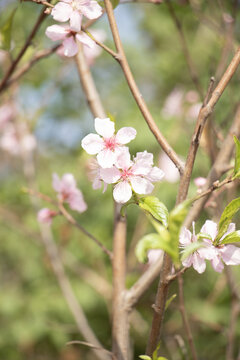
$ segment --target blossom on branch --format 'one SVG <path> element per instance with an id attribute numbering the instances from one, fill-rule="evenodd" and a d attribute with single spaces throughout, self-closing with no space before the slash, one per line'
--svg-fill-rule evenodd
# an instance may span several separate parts
<path id="1" fill-rule="evenodd" d="M 164 176 L 164 172 L 157 167 L 153 167 L 153 155 L 146 151 L 137 153 L 137 154 L 133 161 L 131 161 L 129 152 L 127 147 L 121 150 L 118 156 L 114 166 L 110 168 L 105 168 L 101 169 L 100 173 L 102 180 L 108 184 L 115 184 L 113 192 L 113 196 L 116 202 L 121 203 L 126 203 L 131 197 L 133 191 L 138 194 L 146 195 L 152 193 L 154 186 L 152 183 L 153 182 L 161 181 Z"/>
<path id="2" fill-rule="evenodd" d="M 119 130 L 116 135 L 114 135 L 115 129 L 115 124 L 108 118 L 104 119 L 96 118 L 95 121 L 95 129 L 98 134 L 89 134 L 83 138 L 82 142 L 82 146 L 85 151 L 89 154 L 93 155 L 97 154 L 97 160 L 99 164 L 102 168 L 111 168 L 115 163 L 119 154 L 124 147 L 124 145 L 128 143 L 136 137 L 136 130 L 131 127 L 124 127 Z"/>
<path id="3" fill-rule="evenodd" d="M 102 9 L 95 0 L 62 0 L 55 5 L 51 13 L 53 17 L 56 21 L 63 22 L 70 20 L 70 28 L 74 31 L 79 32 L 81 28 L 82 19 L 83 15 L 89 19 L 95 19 L 99 17 L 102 13 Z"/>
<path id="4" fill-rule="evenodd" d="M 44 223 L 50 225 L 51 225 L 53 217 L 55 217 L 57 214 L 57 212 L 49 209 L 47 208 L 43 208 L 38 212 L 37 217 L 39 223 Z"/>
<path id="5" fill-rule="evenodd" d="M 76 32 L 72 30 L 69 26 L 61 25 L 55 25 L 57 24 L 47 27 L 45 34 L 48 37 L 53 41 L 63 40 L 62 44 L 63 48 L 63 54 L 68 57 L 70 57 L 75 56 L 78 52 L 78 47 L 77 42 L 79 42 L 86 46 L 92 48 L 95 46 L 95 42 L 86 34 L 83 32 Z"/>
<path id="6" fill-rule="evenodd" d="M 75 210 L 81 213 L 85 211 L 87 208 L 87 206 L 84 200 L 82 192 L 77 188 L 76 182 L 72 174 L 67 173 L 62 176 L 61 180 L 58 175 L 54 173 L 53 176 L 53 182 L 52 184 L 54 189 L 58 194 L 58 199 L 62 202 L 67 202 L 72 210 Z"/>

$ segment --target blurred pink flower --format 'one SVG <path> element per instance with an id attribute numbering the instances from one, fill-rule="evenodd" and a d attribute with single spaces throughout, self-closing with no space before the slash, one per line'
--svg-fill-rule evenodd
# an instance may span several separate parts
<path id="1" fill-rule="evenodd" d="M 47 208 L 43 208 L 38 212 L 37 217 L 39 223 L 44 223 L 50 225 L 51 225 L 53 217 L 55 217 L 57 214 L 57 212 L 49 209 Z"/>
<path id="2" fill-rule="evenodd" d="M 164 116 L 171 117 L 173 117 L 177 116 L 178 117 L 182 115 L 183 111 L 183 99 L 184 95 L 182 90 L 178 88 L 174 88 L 171 93 L 167 97 L 163 106 L 162 112 Z"/>
<path id="3" fill-rule="evenodd" d="M 75 179 L 74 178 L 72 174 L 67 173 L 62 176 L 61 180 L 58 175 L 54 173 L 53 176 L 53 183 L 52 183 L 54 190 L 58 193 L 58 197 L 60 201 L 65 202 L 67 202 L 72 210 L 75 210 L 81 213 L 85 211 L 87 208 L 87 206 L 85 202 L 81 191 L 77 188 Z"/>
<path id="4" fill-rule="evenodd" d="M 148 251 L 148 262 L 150 265 L 155 263 L 161 259 L 163 259 L 164 251 L 161 249 L 152 249 Z"/>
<path id="5" fill-rule="evenodd" d="M 31 134 L 27 133 L 27 131 L 24 125 L 20 123 L 18 127 L 17 125 L 10 123 L 8 123 L 4 128 L 4 132 L 3 130 L 2 135 L 0 138 L 0 147 L 5 151 L 14 156 L 18 156 L 24 153 L 33 151 L 36 147 L 37 143 L 35 137 Z"/>
<path id="6" fill-rule="evenodd" d="M 5 125 L 10 122 L 13 118 L 15 114 L 15 110 L 12 104 L 6 103 L 7 104 L 3 104 L 0 108 L 0 131 L 4 129 Z"/>
<path id="7" fill-rule="evenodd" d="M 171 183 L 174 183 L 178 181 L 180 177 L 179 175 L 179 171 L 178 170 L 174 164 L 164 152 L 162 152 L 159 157 L 159 167 L 163 170 L 165 174 L 164 179 L 165 180 Z"/>
<path id="8" fill-rule="evenodd" d="M 214 246 L 213 243 L 217 235 L 218 231 L 218 227 L 216 223 L 208 219 L 203 226 L 201 230 L 202 233 L 206 233 L 210 236 L 212 240 L 203 239 L 207 246 L 201 249 L 203 256 L 208 256 L 208 260 L 212 260 L 211 261 L 212 266 L 216 272 L 222 272 L 224 267 L 224 263 L 227 265 L 240 265 L 240 248 L 230 244 L 221 244 L 221 241 L 229 234 L 235 230 L 235 224 L 233 223 L 230 224 L 227 231 L 221 238 L 218 246 Z"/>
<path id="9" fill-rule="evenodd" d="M 154 186 L 151 182 L 156 182 L 162 180 L 164 173 L 162 170 L 157 167 L 153 167 L 153 155 L 146 151 L 137 153 L 137 154 L 133 161 L 130 160 L 130 156 L 128 148 L 124 148 L 118 156 L 114 166 L 110 168 L 101 169 L 100 174 L 102 179 L 108 184 L 112 183 L 116 183 L 113 192 L 113 196 L 116 202 L 121 203 L 125 203 L 131 198 L 132 194 L 132 190 L 138 194 L 150 194 L 153 190 Z"/>
<path id="10" fill-rule="evenodd" d="M 74 31 L 79 32 L 81 28 L 82 18 L 83 15 L 90 19 L 94 19 L 99 17 L 102 13 L 102 9 L 95 0 L 62 0 L 55 5 L 51 13 L 53 17 L 56 21 L 65 22 L 70 20 L 70 28 Z"/>
<path id="11" fill-rule="evenodd" d="M 206 178 L 202 177 L 198 177 L 194 179 L 194 184 L 199 188 L 201 188 L 206 184 L 207 180 Z"/>
<path id="12" fill-rule="evenodd" d="M 57 24 L 47 27 L 45 34 L 52 40 L 54 41 L 63 40 L 62 44 L 63 48 L 63 54 L 68 57 L 70 57 L 75 56 L 78 52 L 78 48 L 77 41 L 78 41 L 85 45 L 89 47 L 94 47 L 95 43 L 88 35 L 83 32 L 79 32 L 79 33 L 76 32 L 71 30 L 70 27 L 62 25 L 55 25 Z"/>
<path id="13" fill-rule="evenodd" d="M 92 155 L 97 154 L 97 160 L 99 164 L 102 168 L 111 168 L 114 164 L 116 160 L 117 156 L 125 144 L 126 144 L 135 138 L 136 134 L 136 130 L 131 127 L 124 127 L 119 130 L 116 135 L 114 135 L 115 129 L 115 124 L 108 118 L 104 119 L 96 118 L 95 121 L 95 130 L 100 135 L 90 133 L 82 139 L 82 147 L 87 153 Z"/>
<path id="14" fill-rule="evenodd" d="M 92 186 L 94 190 L 99 189 L 103 186 L 103 193 L 105 192 L 107 188 L 107 184 L 101 179 L 101 175 L 100 174 L 101 168 L 97 161 L 98 160 L 91 158 L 88 163 L 89 173 L 88 171 L 89 178 L 92 182 Z"/>

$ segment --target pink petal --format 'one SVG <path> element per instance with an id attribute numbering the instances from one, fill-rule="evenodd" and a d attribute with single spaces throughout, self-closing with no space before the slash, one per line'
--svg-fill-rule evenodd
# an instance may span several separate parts
<path id="1" fill-rule="evenodd" d="M 217 224 L 214 222 L 210 220 L 207 220 L 201 229 L 200 233 L 205 233 L 211 236 L 212 240 L 213 242 L 217 234 Z"/>
<path id="2" fill-rule="evenodd" d="M 78 189 L 76 189 L 75 192 L 72 193 L 67 202 L 68 202 L 71 209 L 74 210 L 75 210 L 81 213 L 85 211 L 87 209 L 87 205 L 84 200 L 81 191 Z"/>
<path id="3" fill-rule="evenodd" d="M 66 28 L 60 25 L 54 25 L 47 27 L 47 28 L 45 32 L 46 36 L 52 40 L 55 41 L 61 40 L 65 39 L 69 32 Z"/>
<path id="4" fill-rule="evenodd" d="M 149 172 L 147 176 L 150 181 L 156 182 L 162 180 L 165 174 L 161 169 L 157 167 L 153 167 L 151 171 Z"/>
<path id="5" fill-rule="evenodd" d="M 193 267 L 197 272 L 201 274 L 202 273 L 205 271 L 206 267 L 206 265 L 205 260 L 200 257 L 196 251 L 194 254 L 193 252 L 193 260 L 192 258 Z"/>
<path id="6" fill-rule="evenodd" d="M 179 172 L 175 165 L 173 163 L 169 158 L 164 152 L 162 152 L 159 158 L 159 167 L 164 171 L 165 175 L 164 180 L 170 182 L 170 183 L 174 183 L 178 181 L 179 179 Z"/>
<path id="7" fill-rule="evenodd" d="M 221 273 L 223 271 L 224 267 L 224 265 L 222 261 L 221 262 L 221 257 L 216 257 L 212 260 L 211 261 L 211 262 L 213 269 L 217 272 Z"/>
<path id="8" fill-rule="evenodd" d="M 48 208 L 44 208 L 40 210 L 37 215 L 37 219 L 39 223 L 44 223 L 50 225 L 51 225 L 53 217 L 57 215 L 57 212 L 49 209 Z"/>
<path id="9" fill-rule="evenodd" d="M 104 182 L 106 182 L 108 184 L 115 183 L 120 179 L 121 175 L 120 171 L 115 167 L 110 168 L 100 169 L 100 176 Z"/>
<path id="10" fill-rule="evenodd" d="M 203 177 L 198 177 L 194 179 L 194 184 L 198 187 L 203 187 L 206 183 L 207 179 Z"/>
<path id="11" fill-rule="evenodd" d="M 207 260 L 211 260 L 218 256 L 218 250 L 213 246 L 209 243 L 205 242 L 203 242 L 207 245 L 197 250 L 201 257 L 207 259 Z"/>
<path id="12" fill-rule="evenodd" d="M 131 187 L 127 181 L 121 181 L 123 182 L 119 182 L 114 188 L 113 192 L 113 196 L 116 202 L 121 203 L 125 203 L 131 198 L 132 194 L 132 192 Z"/>
<path id="13" fill-rule="evenodd" d="M 89 19 L 95 19 L 102 15 L 102 9 L 98 4 L 96 1 L 92 0 L 89 3 L 89 5 L 85 5 L 81 6 L 81 11 L 84 15 L 85 16 Z"/>
<path id="14" fill-rule="evenodd" d="M 240 248 L 237 247 L 233 245 L 225 245 L 224 248 L 220 249 L 220 251 L 222 255 L 222 259 L 226 265 L 239 265 L 240 263 Z"/>
<path id="15" fill-rule="evenodd" d="M 52 176 L 53 180 L 52 181 L 52 185 L 53 189 L 57 192 L 60 192 L 61 190 L 61 181 L 59 177 L 55 172 Z"/>
<path id="16" fill-rule="evenodd" d="M 148 256 L 147 254 L 148 259 L 148 263 L 151 264 L 152 264 L 156 262 L 162 258 L 163 258 L 164 253 L 163 250 L 159 249 L 152 249 L 148 251 Z"/>
<path id="17" fill-rule="evenodd" d="M 70 57 L 75 56 L 78 52 L 78 47 L 75 41 L 73 36 L 72 36 L 70 37 L 69 37 L 63 41 L 64 53 L 65 56 Z"/>
<path id="18" fill-rule="evenodd" d="M 117 132 L 116 137 L 116 141 L 121 144 L 126 144 L 128 143 L 136 137 L 136 133 L 137 133 L 135 129 L 131 127 L 123 127 Z"/>
<path id="19" fill-rule="evenodd" d="M 97 160 L 99 164 L 102 168 L 110 168 L 114 165 L 116 158 L 115 152 L 109 149 L 103 149 L 103 150 L 99 152 L 97 156 Z"/>
<path id="20" fill-rule="evenodd" d="M 184 246 L 185 248 L 188 245 L 190 245 L 192 241 L 191 242 L 192 236 L 192 235 L 190 231 L 185 227 L 184 227 L 181 232 L 180 235 L 179 240 L 180 244 Z"/>
<path id="21" fill-rule="evenodd" d="M 182 261 L 182 265 L 185 267 L 191 267 L 193 263 L 193 256 L 191 253 L 191 255 L 187 257 L 187 258 Z"/>
<path id="22" fill-rule="evenodd" d="M 70 16 L 70 26 L 71 30 L 78 32 L 81 30 L 82 15 L 77 11 L 72 11 L 71 15 Z"/>
<path id="23" fill-rule="evenodd" d="M 71 6 L 66 3 L 62 2 L 60 2 L 56 4 L 52 10 L 51 15 L 53 16 L 54 20 L 62 22 L 68 21 L 70 17 L 73 10 Z"/>
<path id="24" fill-rule="evenodd" d="M 77 34 L 76 35 L 77 40 L 86 46 L 87 46 L 92 49 L 96 46 L 96 44 L 86 33 L 82 32 Z"/>
<path id="25" fill-rule="evenodd" d="M 220 240 L 220 243 L 222 239 L 223 240 L 227 235 L 236 230 L 236 226 L 235 223 L 230 223 L 226 232 L 222 237 Z"/>
<path id="26" fill-rule="evenodd" d="M 67 192 L 74 191 L 76 188 L 76 182 L 73 175 L 71 173 L 67 173 L 62 176 L 61 185 L 61 191 L 63 192 Z"/>
<path id="27" fill-rule="evenodd" d="M 104 147 L 104 142 L 100 136 L 96 134 L 89 134 L 83 138 L 81 144 L 84 150 L 89 154 L 94 155 L 100 152 Z"/>
<path id="28" fill-rule="evenodd" d="M 111 138 L 113 135 L 115 130 L 115 126 L 114 122 L 113 122 L 108 118 L 104 119 L 96 118 L 95 121 L 95 129 L 97 133 L 105 138 Z"/>
<path id="29" fill-rule="evenodd" d="M 132 187 L 135 192 L 139 194 L 148 194 L 152 192 L 154 187 L 152 183 L 148 180 L 144 178 L 137 176 L 132 176 L 130 180 Z"/>
<path id="30" fill-rule="evenodd" d="M 148 175 L 152 168 L 153 162 L 153 154 L 149 153 L 146 151 L 142 152 L 139 152 L 134 159 L 134 164 L 132 168 L 133 173 L 136 175 Z"/>
<path id="31" fill-rule="evenodd" d="M 118 169 L 129 169 L 133 163 L 132 162 L 130 158 L 129 148 L 127 147 L 117 147 L 115 152 L 116 156 L 116 160 L 115 164 Z"/>

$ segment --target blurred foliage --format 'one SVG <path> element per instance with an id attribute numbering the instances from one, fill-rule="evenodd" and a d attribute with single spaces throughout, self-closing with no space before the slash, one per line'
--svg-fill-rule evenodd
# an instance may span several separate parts
<path id="1" fill-rule="evenodd" d="M 0 280 L 1 284 L 0 301 L 1 334 L 0 341 L 0 358 L 10 360 L 48 360 L 52 359 L 71 360 L 79 359 L 90 360 L 95 358 L 88 349 L 79 345 L 66 346 L 67 341 L 82 340 L 53 273 L 49 260 L 42 245 L 34 208 L 30 198 L 21 189 L 35 182 L 40 191 L 51 196 L 55 196 L 51 184 L 52 173 L 73 173 L 88 205 L 88 210 L 82 215 L 73 214 L 81 224 L 111 249 L 113 222 L 113 205 L 110 188 L 103 195 L 100 190 L 94 191 L 87 176 L 89 156 L 84 153 L 80 145 L 81 140 L 88 132 L 93 130 L 93 120 L 81 89 L 74 61 L 53 56 L 40 61 L 14 86 L 1 97 L 1 104 L 11 100 L 17 108 L 19 121 L 26 121 L 38 139 L 38 152 L 35 156 L 35 176 L 29 181 L 23 159 L 1 152 L 0 179 L 1 186 L 0 197 Z M 177 31 L 166 4 L 120 4 L 115 11 L 127 56 L 137 82 L 159 127 L 176 151 L 185 158 L 196 118 L 189 113 L 191 107 L 200 101 L 190 76 Z M 240 39 L 240 7 L 237 2 L 225 0 L 217 1 L 196 0 L 192 1 L 177 1 L 172 1 L 175 12 L 181 23 L 191 57 L 197 72 L 200 85 L 206 93 L 210 77 L 216 74 L 220 59 L 227 65 L 233 54 L 233 49 Z M 52 227 L 55 240 L 62 252 L 68 275 L 78 300 L 83 307 L 94 331 L 106 348 L 111 347 L 111 300 L 90 276 L 82 276 L 85 269 L 92 269 L 96 274 L 100 274 L 107 284 L 111 285 L 111 268 L 108 259 L 88 238 L 72 227 L 62 218 L 56 218 Z M 200 275 L 190 268 L 185 277 L 185 297 L 199 358 L 204 359 L 224 359 L 230 315 L 231 296 L 227 286 L 225 274 L 216 274 L 209 265 L 204 274 Z M 153 152 L 157 163 L 160 152 L 159 147 L 144 121 L 131 95 L 118 64 L 108 54 L 102 53 L 93 66 L 92 71 L 105 108 L 116 118 L 116 127 L 133 126 L 138 130 L 137 139 L 130 143 L 131 152 L 147 150 Z M 11 53 L 1 60 L 0 77 L 4 74 L 10 62 L 20 51 L 41 10 L 41 6 L 29 2 L 3 1 L 1 5 L 0 29 L 4 25 L 14 9 L 18 7 L 12 22 Z M 162 355 L 175 360 L 186 358 L 180 343 L 186 344 L 186 338 L 178 308 L 177 296 L 167 310 L 165 318 L 165 335 L 161 345 Z M 134 252 L 136 242 L 153 228 L 135 206 L 131 205 L 128 209 L 128 264 L 129 272 L 127 283 L 129 288 L 148 265 L 138 265 Z M 232 121 L 239 97 L 239 86 L 240 74 L 238 70 L 218 104 L 213 118 L 215 132 L 221 134 L 216 143 L 218 147 Z M 151 306 L 157 286 L 156 281 L 142 298 L 137 306 L 139 315 L 135 320 L 131 330 L 135 349 L 134 359 L 144 353 L 152 314 Z M 47 25 L 54 24 L 50 16 L 42 25 L 19 66 L 29 61 L 36 51 L 53 46 L 44 34 Z M 177 184 L 164 181 L 155 187 L 155 193 L 169 209 L 173 208 L 177 191 Z M 211 165 L 203 140 L 194 166 L 193 177 L 206 176 Z M 166 101 L 174 91 L 180 95 L 181 103 L 177 111 L 166 109 Z M 105 29 L 108 35 L 106 45 L 114 47 L 105 15 L 94 27 Z M 231 20 L 233 22 L 233 44 L 225 55 L 226 40 L 230 33 Z M 196 225 L 199 229 L 209 214 L 206 209 Z M 240 342 L 240 327 L 238 322 L 236 329 L 236 344 Z M 168 298 L 177 293 L 176 284 L 172 284 Z M 189 193 L 192 197 L 196 192 L 196 186 L 192 182 Z M 239 288 L 239 270 L 234 268 L 234 274 Z M 225 195 L 220 195 L 223 205 L 226 200 Z M 195 11 L 190 4 L 196 5 Z M 233 12 L 234 2 L 237 6 Z"/>

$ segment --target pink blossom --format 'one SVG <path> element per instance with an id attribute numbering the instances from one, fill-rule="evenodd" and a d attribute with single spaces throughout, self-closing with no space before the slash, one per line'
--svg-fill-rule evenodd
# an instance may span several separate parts
<path id="1" fill-rule="evenodd" d="M 206 178 L 202 177 L 198 177 L 194 179 L 194 181 L 195 185 L 199 188 L 201 188 L 206 184 L 207 180 Z"/>
<path id="2" fill-rule="evenodd" d="M 163 115 L 169 117 L 181 116 L 183 112 L 183 99 L 184 95 L 182 90 L 176 87 L 172 91 L 168 96 L 164 104 L 162 111 Z"/>
<path id="3" fill-rule="evenodd" d="M 198 273 L 202 273 L 205 271 L 206 267 L 205 259 L 201 252 L 201 248 L 199 249 L 198 249 L 190 255 L 184 260 L 182 262 L 183 266 L 188 267 L 194 266 L 193 267 Z M 192 225 L 193 229 L 193 234 L 185 227 L 182 229 L 179 240 L 180 244 L 180 246 L 183 250 L 190 245 L 195 242 L 197 242 L 197 237 L 195 234 L 195 225 L 194 221 Z"/>
<path id="4" fill-rule="evenodd" d="M 91 48 L 95 46 L 95 42 L 86 34 L 82 32 L 77 33 L 77 32 L 71 30 L 69 26 L 67 26 L 54 25 L 47 27 L 45 34 L 52 40 L 54 41 L 63 40 L 62 44 L 63 48 L 63 54 L 68 57 L 70 57 L 75 56 L 78 52 L 78 48 L 77 41 L 78 41 L 87 46 Z"/>
<path id="5" fill-rule="evenodd" d="M 90 19 L 94 19 L 99 17 L 102 13 L 102 9 L 95 0 L 62 0 L 55 5 L 51 13 L 53 17 L 56 21 L 65 22 L 70 20 L 70 28 L 74 31 L 79 32 L 81 28 L 82 18 L 83 15 Z"/>
<path id="6" fill-rule="evenodd" d="M 51 225 L 53 217 L 55 217 L 57 214 L 57 212 L 49 209 L 47 208 L 43 208 L 38 212 L 37 217 L 39 223 L 44 223 L 50 225 Z"/>
<path id="7" fill-rule="evenodd" d="M 165 175 L 164 180 L 170 182 L 170 183 L 174 183 L 178 181 L 180 176 L 179 177 L 179 172 L 175 165 L 174 164 L 166 154 L 165 152 L 162 152 L 159 157 L 159 167 L 164 171 Z"/>
<path id="8" fill-rule="evenodd" d="M 35 149 L 37 144 L 36 141 L 35 137 L 31 134 L 27 133 L 27 129 L 23 125 L 21 126 L 15 126 L 11 123 L 10 123 L 5 126 L 5 127 L 1 137 L 0 138 L 0 147 L 11 155 L 16 156 L 20 155 L 22 153 L 30 152 L 34 150 Z"/>
<path id="9" fill-rule="evenodd" d="M 60 201 L 65 202 L 67 202 L 72 210 L 75 210 L 81 213 L 85 211 L 87 208 L 87 206 L 84 200 L 82 193 L 77 187 L 76 182 L 72 174 L 67 173 L 63 175 L 62 179 L 61 180 L 57 174 L 53 174 L 53 183 L 52 183 L 54 190 L 58 193 L 58 197 Z"/>
<path id="10" fill-rule="evenodd" d="M 101 173 L 101 168 L 98 163 L 96 159 L 90 159 L 89 163 L 88 161 L 89 173 L 88 171 L 89 178 L 92 182 L 92 186 L 94 190 L 102 188 L 103 185 L 103 194 L 106 190 L 107 189 L 107 185 L 101 178 L 100 171 Z"/>
<path id="11" fill-rule="evenodd" d="M 115 164 L 117 157 L 123 146 L 135 138 L 136 134 L 136 130 L 131 127 L 124 127 L 119 130 L 116 135 L 114 135 L 115 129 L 114 121 L 113 123 L 109 118 L 104 119 L 96 118 L 95 121 L 95 129 L 98 134 L 89 134 L 83 138 L 82 143 L 82 147 L 87 153 L 92 155 L 97 154 L 97 160 L 99 164 L 102 168 L 111 168 Z"/>
<path id="12" fill-rule="evenodd" d="M 207 220 L 201 229 L 201 233 L 208 234 L 211 238 L 211 240 L 207 239 L 203 239 L 206 244 L 206 247 L 202 249 L 202 255 L 206 257 L 206 255 L 211 262 L 213 269 L 218 272 L 222 272 L 224 267 L 224 263 L 227 265 L 240 265 L 240 248 L 233 245 L 227 244 L 221 244 L 221 241 L 229 234 L 235 230 L 235 224 L 233 223 L 230 224 L 226 232 L 220 240 L 219 245 L 214 246 L 214 242 L 218 232 L 218 228 L 216 223 L 210 220 Z"/>
<path id="13" fill-rule="evenodd" d="M 108 184 L 112 183 L 116 183 L 113 192 L 113 196 L 116 202 L 121 203 L 125 203 L 131 198 L 132 194 L 132 190 L 138 194 L 144 194 L 142 195 L 150 194 L 153 190 L 154 186 L 151 182 L 156 182 L 161 180 L 164 175 L 163 171 L 157 167 L 153 167 L 153 155 L 146 151 L 137 153 L 137 154 L 133 161 L 131 161 L 129 152 L 128 148 L 124 148 L 118 156 L 114 166 L 110 168 L 101 169 L 100 175 L 103 180 Z"/>
<path id="14" fill-rule="evenodd" d="M 89 66 L 92 66 L 96 57 L 97 57 L 101 54 L 102 50 L 102 48 L 98 45 L 95 42 L 93 47 L 91 47 L 83 46 L 83 51 L 86 58 L 86 60 Z M 103 42 L 105 41 L 106 35 L 105 31 L 100 29 L 93 29 L 89 31 L 97 41 Z"/>
<path id="15" fill-rule="evenodd" d="M 162 261 L 163 259 L 164 251 L 161 249 L 152 249 L 148 251 L 148 262 L 150 265 L 155 263 L 161 259 Z"/>
<path id="16" fill-rule="evenodd" d="M 15 114 L 15 110 L 13 106 L 13 105 L 6 103 L 0 107 L 0 130 L 3 130 L 5 126 L 6 125 L 12 120 Z"/>

